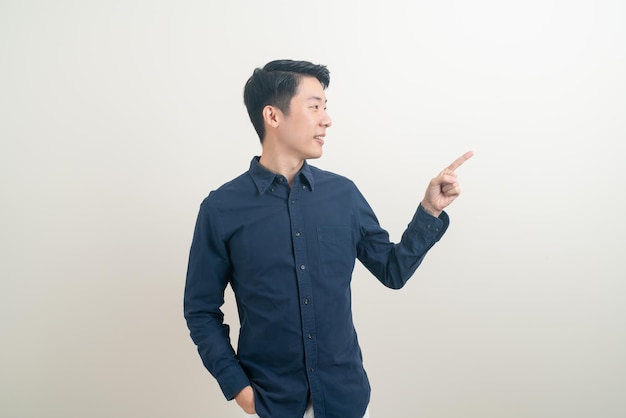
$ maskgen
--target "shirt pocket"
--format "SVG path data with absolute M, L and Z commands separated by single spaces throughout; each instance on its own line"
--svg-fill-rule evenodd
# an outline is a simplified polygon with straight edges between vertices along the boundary
M 336 226 L 322 226 L 317 228 L 317 233 L 320 256 L 320 262 L 324 275 L 332 277 L 349 278 L 353 270 L 356 257 L 356 249 L 353 241 L 350 227 Z

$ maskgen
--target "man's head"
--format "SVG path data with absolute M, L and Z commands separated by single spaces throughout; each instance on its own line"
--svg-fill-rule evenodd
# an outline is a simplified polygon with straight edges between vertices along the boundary
M 289 115 L 291 99 L 296 95 L 300 81 L 304 77 L 315 77 L 324 89 L 328 87 L 330 81 L 329 72 L 325 66 L 313 64 L 307 61 L 277 60 L 268 63 L 262 68 L 255 69 L 252 76 L 248 80 L 244 89 L 244 101 L 251 121 L 258 135 L 261 142 L 263 142 L 265 131 L 263 111 L 266 106 L 273 106 L 279 109 L 284 115 Z

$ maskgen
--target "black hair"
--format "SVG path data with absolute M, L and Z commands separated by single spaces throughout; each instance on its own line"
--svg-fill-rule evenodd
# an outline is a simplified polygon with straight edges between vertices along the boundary
M 325 65 L 319 65 L 306 61 L 282 60 L 276 60 L 268 63 L 262 68 L 256 68 L 244 86 L 244 103 L 246 107 L 251 121 L 262 143 L 265 133 L 264 122 L 262 112 L 266 105 L 277 106 L 284 114 L 289 115 L 290 101 L 296 93 L 301 78 L 305 76 L 315 77 L 321 84 L 324 89 L 328 87 L 330 80 L 329 72 Z

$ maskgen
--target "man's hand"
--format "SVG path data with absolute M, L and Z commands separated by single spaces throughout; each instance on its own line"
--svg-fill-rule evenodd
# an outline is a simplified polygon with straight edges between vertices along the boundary
M 234 398 L 236 402 L 243 410 L 247 414 L 256 414 L 254 403 L 254 394 L 253 390 L 251 386 L 247 386 L 239 392 Z
M 473 151 L 468 151 L 457 159 L 434 178 L 430 182 L 426 191 L 424 198 L 421 203 L 424 209 L 430 214 L 436 217 L 440 215 L 444 208 L 454 201 L 460 195 L 461 191 L 457 180 L 457 176 L 455 170 L 459 167 L 466 161 L 473 156 Z

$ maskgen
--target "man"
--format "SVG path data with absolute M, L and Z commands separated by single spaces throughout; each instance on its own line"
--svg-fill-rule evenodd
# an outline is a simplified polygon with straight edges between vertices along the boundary
M 306 161 L 321 157 L 326 132 L 332 122 L 327 112 L 325 90 L 329 83 L 329 73 L 326 67 L 302 61 L 278 60 L 256 69 L 244 88 L 244 103 L 262 144 L 262 156 L 253 158 L 248 171 L 209 194 L 201 205 L 191 246 L 184 299 L 187 324 L 205 366 L 217 380 L 226 399 L 235 399 L 247 417 L 276 418 L 367 418 L 370 390 L 351 314 L 350 281 L 356 258 L 387 287 L 400 289 L 413 274 L 429 250 L 443 235 L 450 221 L 443 209 L 461 193 L 454 171 L 473 154 L 469 151 L 430 181 L 423 199 L 399 243 L 391 243 L 365 199 L 349 179 L 311 166 Z M 228 325 L 223 323 L 224 290 L 229 283 L 234 291 L 241 326 L 236 354 L 230 342 Z

